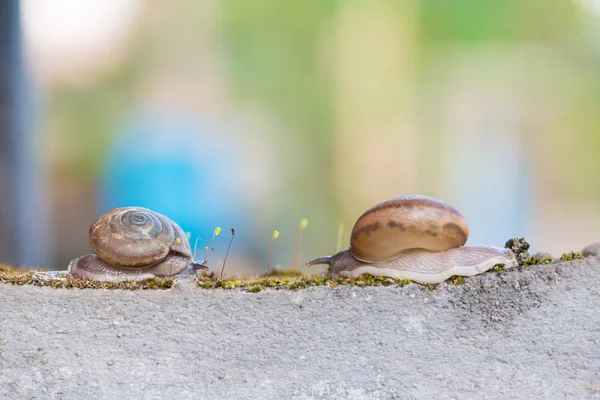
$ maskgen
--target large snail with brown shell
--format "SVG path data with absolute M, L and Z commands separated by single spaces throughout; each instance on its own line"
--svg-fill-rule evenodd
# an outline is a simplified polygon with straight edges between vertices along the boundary
M 142 207 L 126 207 L 111 210 L 97 219 L 89 229 L 89 242 L 95 254 L 84 255 L 71 261 L 68 269 L 72 276 L 104 281 L 140 280 L 157 277 L 176 277 L 195 276 L 197 270 L 207 268 L 204 263 L 195 262 L 192 255 L 189 240 L 181 228 L 168 217 Z
M 352 278 L 365 274 L 403 279 L 430 284 L 439 283 L 453 276 L 470 276 L 482 273 L 497 265 L 504 265 L 505 269 L 518 265 L 514 252 L 508 249 L 489 246 L 465 246 L 469 233 L 468 225 L 464 217 L 456 209 L 437 199 L 425 196 L 415 195 L 393 198 L 378 204 L 369 209 L 360 216 L 352 229 L 350 248 L 328 257 L 322 257 L 310 262 L 306 265 L 328 264 L 330 275 Z

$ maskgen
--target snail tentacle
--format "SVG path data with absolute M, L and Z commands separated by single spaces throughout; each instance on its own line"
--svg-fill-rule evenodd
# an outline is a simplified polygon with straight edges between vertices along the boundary
M 330 265 L 332 261 L 332 256 L 324 256 L 326 257 L 321 257 L 311 261 L 307 262 L 306 265 L 309 266 L 321 264 L 326 264 Z

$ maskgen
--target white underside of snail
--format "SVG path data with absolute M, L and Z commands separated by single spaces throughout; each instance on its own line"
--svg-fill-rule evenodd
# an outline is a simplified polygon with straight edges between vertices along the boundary
M 160 277 L 183 278 L 194 278 L 196 275 L 193 265 L 186 258 L 173 256 L 169 261 L 169 268 L 165 269 L 156 266 L 137 269 L 127 268 L 123 268 L 117 265 L 108 264 L 99 259 L 97 255 L 93 254 L 89 254 L 78 258 L 71 261 L 68 266 L 68 273 L 73 276 L 97 281 L 118 282 L 127 280 L 136 281 Z
M 394 260 L 370 263 L 363 262 L 356 260 L 348 250 L 341 252 L 336 255 L 311 261 L 308 265 L 325 264 L 330 264 L 329 274 L 333 277 L 356 278 L 364 274 L 394 278 L 428 284 L 436 284 L 444 281 L 453 276 L 473 276 L 489 270 L 497 265 L 503 265 L 505 269 L 517 266 L 517 261 L 511 250 L 488 246 L 465 246 L 460 248 L 456 248 L 441 252 L 434 252 L 423 250 L 409 250 Z
M 357 221 L 353 228 L 350 248 L 328 257 L 321 257 L 306 264 L 308 265 L 329 264 L 329 275 L 354 278 L 364 274 L 410 280 L 421 283 L 434 284 L 442 282 L 453 276 L 473 276 L 486 271 L 497 265 L 509 268 L 519 265 L 512 250 L 490 246 L 464 246 L 468 237 L 468 226 L 463 216 L 455 209 L 440 200 L 424 196 L 402 196 L 380 203 L 366 211 Z

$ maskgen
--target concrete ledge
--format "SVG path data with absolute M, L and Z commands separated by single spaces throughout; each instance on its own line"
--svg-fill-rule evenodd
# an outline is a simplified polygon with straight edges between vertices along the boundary
M 490 273 L 466 279 L 462 285 L 441 284 L 433 291 L 415 284 L 402 287 L 318 287 L 295 291 L 265 291 L 258 293 L 200 289 L 186 285 L 166 291 L 134 291 L 74 290 L 0 285 L 0 399 L 32 398 L 249 399 L 320 399 L 525 398 L 529 399 L 600 398 L 600 259 L 592 258 L 564 263 L 529 267 L 521 271 Z

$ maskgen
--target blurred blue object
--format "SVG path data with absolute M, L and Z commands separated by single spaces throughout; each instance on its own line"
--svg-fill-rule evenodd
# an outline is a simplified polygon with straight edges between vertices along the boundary
M 0 81 L 0 262 L 21 267 L 30 267 L 53 268 L 52 261 L 53 257 L 51 244 L 49 207 L 46 184 L 47 181 L 40 151 L 43 145 L 42 130 L 37 129 L 39 98 L 32 81 L 28 67 L 23 55 L 23 44 L 20 14 L 20 3 L 16 0 L 0 1 Z
M 489 127 L 485 133 L 473 136 L 457 134 L 454 138 L 459 148 L 467 149 L 467 156 L 457 157 L 453 169 L 453 177 L 449 186 L 453 204 L 465 215 L 470 227 L 469 244 L 485 244 L 503 247 L 508 239 L 516 237 L 528 237 L 530 230 L 527 217 L 532 209 L 532 183 L 530 162 L 522 145 L 518 131 L 503 129 Z M 500 123 L 490 124 L 497 127 Z
M 99 215 L 115 207 L 134 206 L 146 207 L 170 217 L 186 231 L 191 233 L 192 247 L 197 236 L 202 239 L 199 250 L 208 245 L 215 227 L 220 225 L 224 231 L 239 225 L 245 225 L 250 214 L 243 201 L 243 193 L 238 193 L 235 177 L 244 169 L 239 164 L 235 142 L 226 133 L 226 128 L 210 122 L 198 122 L 197 118 L 180 114 L 162 113 L 153 110 L 135 115 L 117 135 L 110 148 L 102 183 L 100 188 Z M 200 250 L 197 258 L 202 258 Z

